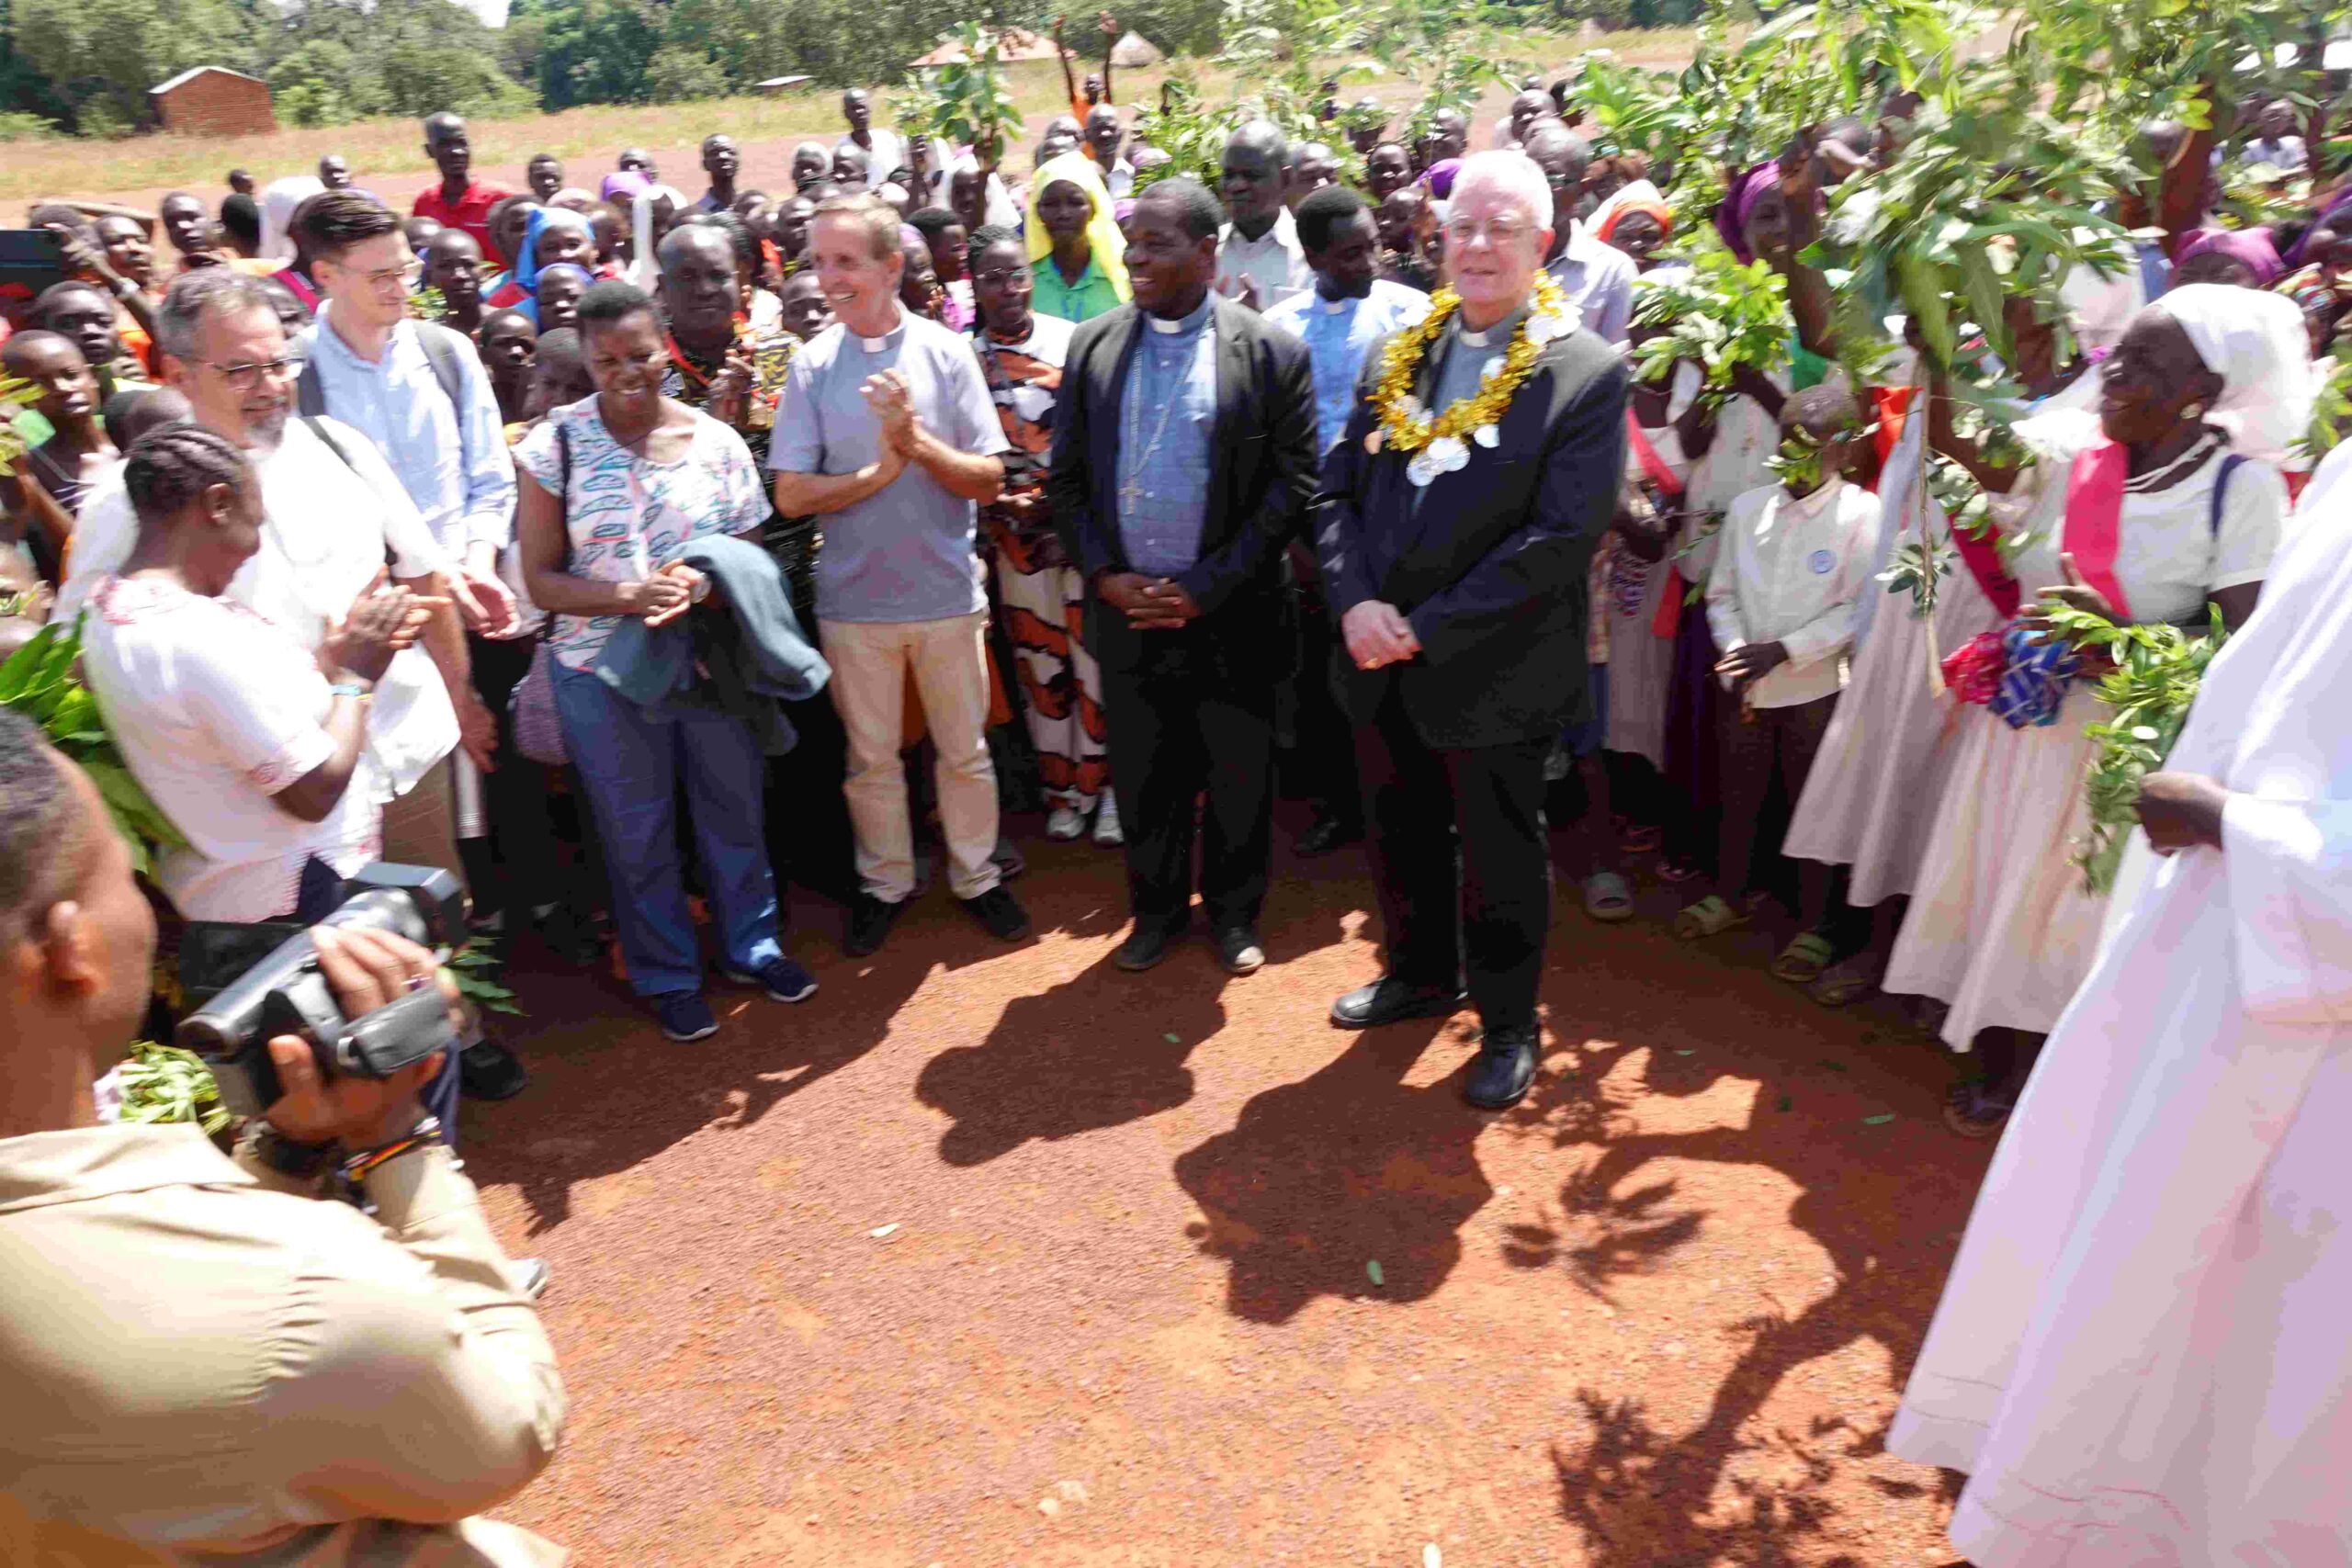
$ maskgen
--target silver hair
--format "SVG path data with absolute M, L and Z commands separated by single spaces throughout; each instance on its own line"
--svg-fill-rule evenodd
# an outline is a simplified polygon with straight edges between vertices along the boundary
M 1536 229 L 1550 229 L 1555 213 L 1550 185 L 1541 167 L 1522 152 L 1515 150 L 1493 150 L 1473 152 L 1464 159 L 1451 187 L 1450 207 L 1457 211 L 1472 193 L 1485 194 L 1519 209 Z
M 154 341 L 159 350 L 175 359 L 193 360 L 196 355 L 196 339 L 202 320 L 207 314 L 256 309 L 276 316 L 276 305 L 263 280 L 227 267 L 208 267 L 180 275 L 170 285 L 155 310 Z

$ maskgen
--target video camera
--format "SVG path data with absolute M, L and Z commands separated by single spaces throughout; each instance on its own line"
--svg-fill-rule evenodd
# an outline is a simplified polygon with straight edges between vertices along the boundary
M 309 927 L 215 927 L 209 942 L 183 951 L 182 974 L 192 996 L 204 991 L 198 971 L 244 939 L 276 940 L 266 955 L 238 973 L 177 1025 L 174 1043 L 201 1057 L 215 1075 L 224 1106 L 238 1116 L 258 1116 L 284 1092 L 266 1043 L 276 1035 L 299 1035 L 310 1043 L 322 1077 L 387 1077 L 438 1051 L 457 1047 L 458 1037 L 440 987 L 427 985 L 356 1020 L 345 1020 L 321 968 Z M 316 925 L 386 931 L 436 950 L 454 946 L 465 931 L 463 890 L 447 870 L 375 863 L 345 881 L 340 907 Z

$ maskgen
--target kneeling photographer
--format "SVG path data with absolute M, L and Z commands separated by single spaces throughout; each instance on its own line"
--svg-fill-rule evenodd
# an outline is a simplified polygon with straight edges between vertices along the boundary
M 123 1053 L 147 1005 L 156 928 L 95 787 L 20 716 L 0 709 L 0 1562 L 26 1565 L 212 1562 L 537 1566 L 562 1562 L 562 1551 L 518 1529 L 470 1517 L 515 1495 L 552 1458 L 565 1405 L 552 1350 L 460 1171 L 416 1098 L 443 1058 L 436 1052 L 381 1077 L 324 1070 L 311 1043 L 285 1034 L 266 1042 L 277 1093 L 232 1162 L 191 1124 L 99 1124 L 91 1086 Z M 312 931 L 317 972 L 354 1036 L 378 1010 L 442 984 L 429 951 L 365 925 Z M 322 1195 L 345 1190 L 368 1211 Z

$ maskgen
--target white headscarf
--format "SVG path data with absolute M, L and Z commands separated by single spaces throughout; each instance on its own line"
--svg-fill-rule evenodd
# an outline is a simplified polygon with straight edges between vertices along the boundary
M 2235 451 L 2276 464 L 2306 434 L 2313 402 L 2307 330 L 2301 310 L 2283 295 L 2229 285 L 2188 283 L 2168 291 L 2148 308 L 2167 314 L 2181 325 L 2206 367 L 2222 378 L 2224 388 L 2207 416 L 2230 433 Z
M 684 213 L 692 204 L 682 193 L 668 185 L 648 185 L 633 197 L 631 215 L 633 254 L 627 275 L 628 281 L 645 292 L 653 293 L 659 282 L 659 263 L 654 254 L 656 247 L 650 237 L 653 207 L 660 197 L 666 196 L 673 205 L 673 217 Z
M 260 197 L 261 229 L 258 255 L 264 258 L 291 262 L 296 254 L 289 224 L 293 212 L 303 200 L 326 189 L 322 182 L 313 175 L 294 175 L 277 179 L 264 188 Z

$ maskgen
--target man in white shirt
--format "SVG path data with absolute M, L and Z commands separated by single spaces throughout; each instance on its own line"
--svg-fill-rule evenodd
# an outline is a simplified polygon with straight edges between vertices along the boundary
M 902 141 L 892 131 L 872 127 L 871 96 L 865 88 L 850 88 L 842 94 L 842 109 L 849 131 L 836 142 L 836 151 L 854 147 L 865 160 L 865 188 L 878 190 L 907 160 Z
M 1313 279 L 1297 236 L 1295 219 L 1283 201 L 1290 161 L 1289 147 L 1280 129 L 1261 119 L 1243 126 L 1229 137 L 1222 158 L 1221 192 L 1229 220 L 1219 236 L 1216 290 L 1252 309 L 1263 310 L 1311 288 Z
M 1735 904 L 1749 889 L 1753 873 L 1778 847 L 1761 839 L 1756 825 L 1777 776 L 1791 801 L 1798 799 L 1827 730 L 1844 679 L 1843 656 L 1852 643 L 1854 602 L 1871 583 L 1881 517 L 1878 498 L 1842 477 L 1862 426 L 1853 397 L 1839 388 L 1815 387 L 1787 399 L 1781 417 L 1780 484 L 1743 492 L 1727 510 L 1706 591 L 1706 613 L 1720 659 L 1715 674 L 1736 700 L 1720 705 L 1722 825 L 1716 889 L 1679 913 L 1676 930 L 1686 936 L 1712 935 L 1745 921 Z M 1804 931 L 1792 944 L 1823 941 L 1813 930 L 1827 916 L 1828 866 L 1802 862 Z
M 1528 131 L 1523 151 L 1544 172 L 1554 194 L 1554 243 L 1545 267 L 1580 312 L 1582 327 L 1622 347 L 1627 342 L 1636 267 L 1631 258 L 1586 231 L 1577 214 L 1583 199 L 1583 181 L 1589 160 L 1589 147 L 1556 120 L 1537 120 Z
M 1090 156 L 1102 168 L 1105 186 L 1115 200 L 1132 195 L 1136 173 L 1132 164 L 1123 153 L 1125 133 L 1116 108 L 1106 102 L 1095 105 L 1089 112 L 1084 124 L 1084 145 Z
M 2243 166 L 2267 165 L 2282 176 L 2301 173 L 2307 162 L 2307 147 L 2304 139 L 2297 134 L 2294 105 L 2282 99 L 2265 105 L 2256 121 L 2257 135 L 2242 148 L 2238 161 Z

